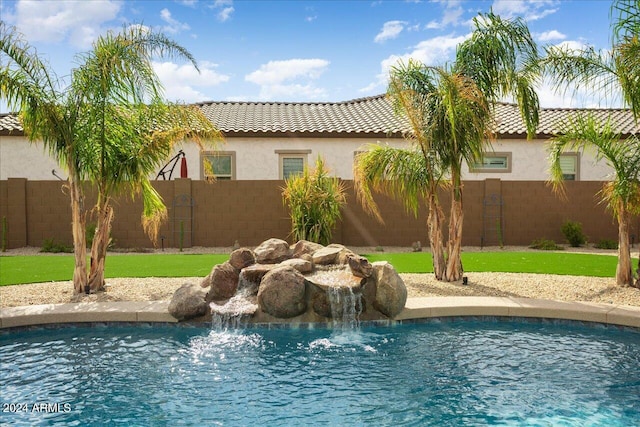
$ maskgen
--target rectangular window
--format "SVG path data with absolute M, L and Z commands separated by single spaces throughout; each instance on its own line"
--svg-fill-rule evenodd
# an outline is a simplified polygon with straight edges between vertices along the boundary
M 290 176 L 302 173 L 307 163 L 307 158 L 311 150 L 276 150 L 276 152 L 279 156 L 279 178 L 285 180 L 289 178 Z
M 207 181 L 214 177 L 218 180 L 230 180 L 235 179 L 235 152 L 205 152 L 202 156 L 202 168 L 203 172 L 202 175 Z
M 472 166 L 469 170 L 473 173 L 510 173 L 512 168 L 511 161 L 511 153 L 488 153 L 482 157 L 482 159 Z
M 579 161 L 578 163 L 579 158 L 578 153 L 565 153 L 560 156 L 560 167 L 562 171 L 564 181 L 565 180 L 572 180 L 574 181 L 579 179 Z
M 282 157 L 282 173 L 283 179 L 288 179 L 290 176 L 300 174 L 304 171 L 304 159 L 300 157 Z

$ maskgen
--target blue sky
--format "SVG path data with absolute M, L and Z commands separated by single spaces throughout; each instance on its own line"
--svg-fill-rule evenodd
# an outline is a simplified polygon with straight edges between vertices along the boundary
M 533 35 L 541 45 L 562 43 L 577 47 L 587 45 L 602 49 L 610 47 L 610 1 L 504 0 L 479 1 L 437 0 L 409 1 L 236 1 L 229 0 L 121 1 L 117 0 L 53 1 L 0 0 L 0 15 L 4 21 L 15 26 L 61 76 L 68 75 L 74 64 L 74 54 L 89 50 L 93 39 L 109 30 L 117 30 L 128 24 L 141 24 L 161 30 L 188 49 L 196 58 L 201 69 L 200 75 L 190 65 L 159 58 L 154 65 L 164 84 L 167 99 L 188 102 L 215 101 L 341 101 L 385 93 L 389 67 L 398 60 L 412 57 L 430 65 L 440 65 L 452 59 L 457 44 L 470 34 L 472 18 L 479 12 L 493 11 L 503 17 L 520 16 L 526 20 Z M 543 107 L 595 106 L 597 101 L 583 94 L 575 99 L 555 93 L 546 84 L 541 84 L 539 91 Z M 0 101 L 0 111 L 7 112 L 6 104 Z

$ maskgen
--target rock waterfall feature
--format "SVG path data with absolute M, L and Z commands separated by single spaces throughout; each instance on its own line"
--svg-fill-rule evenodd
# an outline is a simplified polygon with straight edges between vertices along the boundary
M 407 291 L 404 283 L 391 264 L 384 262 L 371 263 L 342 245 L 332 244 L 325 246 L 306 241 L 299 241 L 294 246 L 281 239 L 269 239 L 253 249 L 241 248 L 232 252 L 227 262 L 214 266 L 210 274 L 202 280 L 201 285 L 186 284 L 175 292 L 168 311 L 179 320 L 211 317 L 217 322 L 234 328 L 245 323 L 320 322 L 330 322 L 348 327 L 357 325 L 360 320 L 392 319 L 403 310 L 407 297 Z

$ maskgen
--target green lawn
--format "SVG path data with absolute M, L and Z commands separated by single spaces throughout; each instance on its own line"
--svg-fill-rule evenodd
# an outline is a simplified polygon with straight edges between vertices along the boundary
M 616 256 L 549 252 L 499 252 L 471 252 L 462 254 L 463 264 L 466 272 L 499 272 L 538 273 L 603 277 L 614 277 L 617 260 Z M 136 255 L 109 255 L 106 260 L 106 277 L 204 277 L 210 272 L 213 266 L 227 260 L 229 255 L 219 254 L 164 254 Z M 6 285 L 66 280 L 72 280 L 74 258 L 70 255 L 39 255 L 35 256 L 0 256 L 0 285 Z M 432 273 L 431 255 L 428 251 L 419 253 L 377 253 L 364 255 L 371 261 L 387 260 L 401 273 Z M 634 259 L 634 271 L 637 266 L 637 259 Z
M 462 262 L 466 272 L 499 272 L 532 273 L 585 276 L 604 277 L 615 277 L 617 257 L 605 255 L 549 252 L 499 252 L 476 252 L 462 253 Z M 427 273 L 432 271 L 431 252 L 420 252 L 418 253 L 377 253 L 364 255 L 371 261 L 388 260 L 400 273 Z M 637 260 L 633 261 L 637 268 Z
M 221 254 L 169 254 L 137 255 L 109 255 L 106 259 L 105 274 L 107 278 L 120 277 L 203 277 L 210 273 L 213 266 L 228 260 L 229 256 Z M 0 286 L 5 285 L 67 280 L 71 280 L 73 276 L 74 260 L 72 255 L 36 255 L 32 256 L 0 256 Z

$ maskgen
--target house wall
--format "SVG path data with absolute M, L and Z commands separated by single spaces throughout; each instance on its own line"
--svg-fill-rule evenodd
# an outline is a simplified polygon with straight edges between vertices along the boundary
M 222 151 L 236 153 L 236 180 L 280 180 L 277 150 L 300 150 L 311 149 L 306 161 L 312 165 L 318 155 L 323 157 L 332 174 L 346 180 L 353 179 L 353 163 L 355 153 L 366 149 L 367 144 L 381 144 L 401 148 L 408 148 L 409 144 L 402 139 L 332 138 L 227 138 L 226 142 L 218 148 Z M 511 171 L 507 173 L 498 172 L 488 173 L 472 173 L 467 166 L 463 166 L 463 179 L 471 181 L 493 179 L 525 181 L 539 180 L 546 181 L 549 177 L 548 155 L 545 145 L 546 140 L 509 139 L 498 141 L 492 144 L 493 152 L 511 153 Z M 598 181 L 607 180 L 612 170 L 603 162 L 597 162 L 591 153 L 580 153 L 579 158 L 579 181 Z M 198 146 L 188 143 L 180 147 L 185 151 L 188 163 L 189 177 L 202 180 L 202 167 Z M 173 176 L 180 173 L 176 171 Z
M 367 144 L 387 144 L 394 147 L 407 147 L 407 143 L 400 139 L 351 138 L 243 138 L 230 137 L 217 149 L 227 152 L 235 152 L 236 160 L 236 180 L 280 180 L 279 167 L 279 151 L 294 151 L 309 150 L 307 157 L 308 164 L 313 165 L 319 155 L 323 157 L 332 174 L 343 179 L 353 179 L 352 169 L 355 152 L 363 150 Z M 186 153 L 189 174 L 192 179 L 202 179 L 202 167 L 199 149 L 194 143 L 186 143 L 179 147 Z
M 323 157 L 332 174 L 346 180 L 353 179 L 352 167 L 355 153 L 364 149 L 367 144 L 387 144 L 394 147 L 409 147 L 407 142 L 397 138 L 382 139 L 361 137 L 347 138 L 269 138 L 229 137 L 224 144 L 220 144 L 216 149 L 235 152 L 236 160 L 236 180 L 279 180 L 279 150 L 310 150 L 306 160 L 312 165 L 318 155 Z M 29 143 L 24 136 L 0 136 L 0 179 L 5 180 L 9 178 L 26 178 L 30 180 L 53 180 L 51 171 L 55 169 L 59 176 L 66 178 L 67 174 L 44 150 L 42 143 Z M 465 165 L 463 171 L 465 180 L 473 181 L 496 178 L 504 181 L 509 180 L 525 181 L 538 180 L 544 181 L 548 179 L 548 157 L 543 140 L 505 139 L 493 143 L 493 152 L 507 152 L 512 154 L 511 173 L 471 173 Z M 608 179 L 611 169 L 603 162 L 597 162 L 590 153 L 580 154 L 579 181 L 599 181 Z M 182 148 L 186 155 L 189 177 L 200 181 L 203 177 L 201 156 L 198 146 L 191 141 L 177 146 L 175 152 Z M 173 178 L 181 176 L 179 163 L 173 173 Z M 151 178 L 155 178 L 155 172 Z
M 66 173 L 62 171 L 58 164 L 45 150 L 42 142 L 37 142 L 31 143 L 23 136 L 0 136 L 0 180 L 6 180 L 9 178 L 27 178 L 31 180 L 50 180 L 54 178 L 51 172 L 54 168 L 61 177 L 66 178 Z
M 465 181 L 463 244 L 467 246 L 528 245 L 535 239 L 544 238 L 565 242 L 559 227 L 567 220 L 578 221 L 591 242 L 607 239 L 617 240 L 617 225 L 596 196 L 603 182 L 589 181 L 567 183 L 567 199 L 559 199 L 543 181 L 506 181 L 490 179 L 485 181 Z M 160 229 L 157 246 L 179 247 L 183 235 L 182 246 L 231 246 L 236 241 L 245 246 L 253 246 L 270 237 L 275 237 L 289 240 L 290 222 L 287 209 L 282 202 L 281 192 L 284 182 L 277 180 L 220 181 L 212 184 L 188 179 L 178 179 L 171 181 L 155 181 L 154 186 L 164 199 L 168 209 L 168 219 Z M 72 244 L 69 199 L 63 182 L 57 181 L 35 181 L 13 178 L 0 181 L 0 218 L 7 223 L 6 247 L 41 246 L 45 238 Z M 428 246 L 425 209 L 420 210 L 417 218 L 405 212 L 401 204 L 384 196 L 376 196 L 385 223 L 381 224 L 365 213 L 355 198 L 352 181 L 345 181 L 347 192 L 347 204 L 343 209 L 342 219 L 334 231 L 334 241 L 352 246 L 409 246 L 417 240 Z M 141 200 L 123 197 L 114 201 L 115 217 L 111 234 L 118 247 L 153 247 L 152 241 L 144 234 L 140 221 L 142 208 Z M 632 221 L 631 233 L 636 244 L 640 239 L 640 216 Z M 90 207 L 95 201 L 95 194 L 87 186 L 85 206 Z M 446 212 L 448 195 L 443 191 L 441 197 Z

